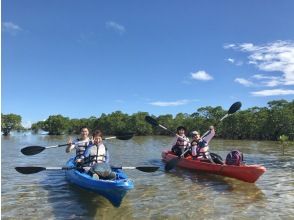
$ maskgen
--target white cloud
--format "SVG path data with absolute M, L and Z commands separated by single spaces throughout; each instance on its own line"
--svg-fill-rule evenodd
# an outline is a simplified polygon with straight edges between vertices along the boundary
M 183 99 L 183 100 L 172 101 L 168 102 L 163 101 L 159 101 L 148 103 L 155 106 L 165 107 L 172 106 L 176 106 L 185 105 L 189 103 L 190 102 L 192 101 L 190 100 Z
M 247 87 L 249 87 L 255 84 L 252 83 L 252 82 L 246 79 L 242 78 L 236 78 L 234 81 L 243 85 Z
M 239 47 L 242 51 L 253 52 L 259 49 L 258 48 L 258 47 L 255 46 L 251 43 L 242 43 L 244 44 L 240 44 Z M 235 47 L 238 48 L 238 46 Z
M 234 63 L 236 61 L 232 58 L 228 58 L 227 61 L 231 63 Z
M 253 78 L 258 79 L 268 79 L 268 76 L 267 76 L 263 74 L 256 74 L 252 76 Z
M 260 70 L 268 72 L 278 72 L 283 73 L 276 78 L 269 80 L 268 83 L 265 83 L 265 86 L 290 85 L 294 85 L 294 42 L 290 41 L 277 41 L 263 45 L 255 45 L 251 43 L 247 43 L 236 45 L 231 46 L 225 45 L 224 48 L 229 50 L 230 48 L 244 52 L 249 53 L 248 59 L 248 63 L 256 66 Z
M 234 44 L 226 44 L 225 43 L 224 48 L 227 49 L 235 48 L 237 46 Z
M 213 77 L 204 71 L 202 70 L 198 71 L 194 73 L 191 73 L 191 75 L 192 79 L 205 81 L 212 80 L 213 80 Z
M 228 58 L 227 61 L 238 66 L 239 66 L 243 65 L 243 61 L 232 59 L 234 58 Z
M 6 32 L 11 34 L 14 35 L 21 31 L 22 29 L 17 25 L 11 22 L 3 22 L 2 24 L 2 28 L 3 32 Z
M 271 90 L 264 90 L 252 92 L 250 93 L 254 96 L 270 96 L 287 95 L 294 95 L 294 90 L 290 90 L 278 89 L 273 89 Z
M 115 22 L 111 21 L 107 21 L 109 22 L 106 22 L 106 28 L 111 29 L 120 34 L 122 34 L 126 32 L 126 30 L 124 26 Z
M 284 83 L 283 79 L 280 77 L 274 76 L 270 76 L 262 74 L 256 74 L 251 77 L 254 78 L 261 81 L 260 82 L 260 83 L 265 86 L 270 87 L 275 87 L 279 85 L 283 85 Z

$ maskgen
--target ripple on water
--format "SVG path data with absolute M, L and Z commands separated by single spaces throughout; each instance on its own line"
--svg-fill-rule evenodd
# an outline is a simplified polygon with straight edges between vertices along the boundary
M 264 164 L 268 171 L 254 184 L 245 183 L 240 181 L 215 175 L 179 169 L 175 169 L 168 173 L 164 172 L 164 164 L 161 160 L 160 153 L 173 139 L 169 137 L 135 137 L 129 141 L 114 140 L 106 143 L 110 150 L 112 163 L 127 166 L 149 165 L 160 166 L 160 170 L 154 173 L 146 173 L 135 170 L 125 170 L 129 177 L 134 180 L 135 188 L 128 192 L 119 208 L 113 207 L 108 200 L 100 196 L 71 185 L 67 182 L 63 171 L 42 172 L 32 175 L 22 175 L 16 172 L 10 163 L 17 153 L 17 157 L 14 161 L 18 165 L 62 166 L 68 158 L 63 148 L 47 150 L 35 156 L 26 157 L 19 152 L 21 145 L 37 144 L 43 146 L 56 144 L 65 142 L 66 137 L 43 137 L 32 136 L 23 140 L 19 138 L 5 139 L 2 145 L 6 151 L 2 163 L 2 219 L 9 219 L 155 219 L 284 219 L 289 219 L 294 216 L 293 206 L 294 202 L 293 169 L 293 155 L 282 156 L 271 142 L 226 141 L 213 139 L 211 148 L 225 157 L 228 151 L 234 148 L 240 149 L 245 155 L 246 162 Z

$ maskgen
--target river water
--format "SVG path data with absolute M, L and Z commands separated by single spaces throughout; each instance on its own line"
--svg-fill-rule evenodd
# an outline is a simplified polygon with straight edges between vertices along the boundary
M 268 169 L 255 184 L 247 183 L 226 177 L 180 169 L 176 169 L 168 173 L 164 172 L 164 164 L 161 160 L 161 151 L 167 148 L 172 141 L 171 137 L 156 136 L 140 137 L 135 137 L 130 140 L 124 141 L 112 139 L 105 142 L 110 152 L 112 165 L 132 166 L 151 165 L 161 167 L 159 171 L 152 173 L 147 173 L 136 170 L 126 170 L 127 175 L 134 181 L 135 188 L 127 193 L 119 208 L 114 207 L 103 197 L 68 184 L 65 178 L 64 171 L 45 171 L 34 174 L 26 175 L 18 173 L 14 170 L 14 166 L 62 166 L 71 155 L 65 153 L 65 147 L 47 149 L 38 155 L 26 156 L 21 154 L 20 149 L 25 146 L 34 145 L 48 146 L 65 143 L 68 137 L 62 136 L 32 135 L 28 133 L 15 133 L 8 137 L 2 137 L 1 156 L 1 213 L 2 219 L 197 219 L 294 219 L 294 213 L 294 146 L 287 146 L 284 157 L 278 142 L 235 141 L 213 139 L 210 145 L 211 151 L 219 154 L 224 158 L 231 149 L 238 149 L 243 152 L 247 164 L 262 164 Z

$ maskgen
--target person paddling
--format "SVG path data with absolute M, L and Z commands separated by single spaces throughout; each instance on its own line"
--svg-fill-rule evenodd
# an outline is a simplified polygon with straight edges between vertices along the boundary
M 84 153 L 86 149 L 89 145 L 91 141 L 91 140 L 89 137 L 89 129 L 86 127 L 82 127 L 80 130 L 80 138 L 76 139 L 73 143 L 71 138 L 68 139 L 68 145 L 66 148 L 66 153 L 70 153 L 73 149 L 76 149 L 76 154 L 75 161 L 78 165 L 79 164 L 83 161 L 84 157 Z
M 172 145 L 172 152 L 174 152 L 177 156 L 181 156 L 190 145 L 189 139 L 187 138 L 185 134 L 186 132 L 186 128 L 182 126 L 179 126 L 177 129 L 177 134 L 175 139 Z
M 116 176 L 115 172 L 113 172 L 110 165 L 109 164 L 109 155 L 108 151 L 106 147 L 103 143 L 102 138 L 103 134 L 100 130 L 96 130 L 93 134 L 93 142 L 86 150 L 84 154 L 83 165 L 84 169 L 87 170 L 90 175 L 97 179 L 101 178 L 104 179 L 112 179 L 116 177 Z
M 193 159 L 200 157 L 208 159 L 213 163 L 214 163 L 210 155 L 209 150 L 209 143 L 214 136 L 215 134 L 215 130 L 213 126 L 210 126 L 208 131 L 204 133 L 205 134 L 201 137 L 200 138 L 200 133 L 197 131 L 193 131 L 192 134 L 191 149 L 192 147 L 191 152 Z

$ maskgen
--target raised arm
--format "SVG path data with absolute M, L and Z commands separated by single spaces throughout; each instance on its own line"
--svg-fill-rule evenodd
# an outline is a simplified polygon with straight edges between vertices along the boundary
M 215 130 L 213 126 L 210 126 L 208 131 L 204 133 L 202 137 L 201 138 L 208 144 L 215 135 Z

